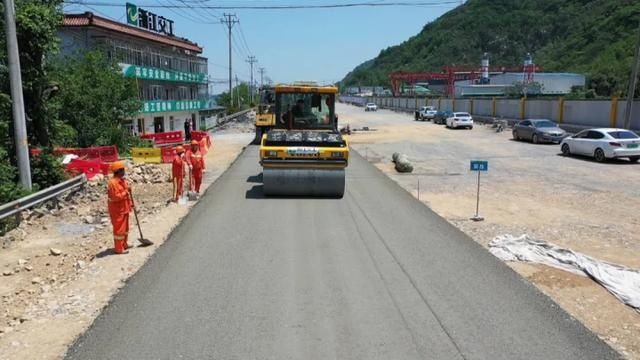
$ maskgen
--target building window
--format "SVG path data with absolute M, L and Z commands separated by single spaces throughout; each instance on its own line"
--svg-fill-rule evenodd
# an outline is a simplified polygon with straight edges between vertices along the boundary
M 137 134 L 135 135 L 142 135 L 145 133 L 144 128 L 144 118 L 138 118 L 137 121 Z
M 151 86 L 152 96 L 152 100 L 162 100 L 162 87 L 158 85 L 153 85 Z
M 186 100 L 188 99 L 187 94 L 187 88 L 183 86 L 179 86 L 181 87 L 178 87 L 178 100 Z
M 170 131 L 174 131 L 175 129 L 174 118 L 175 117 L 171 116 L 169 118 L 169 125 Z

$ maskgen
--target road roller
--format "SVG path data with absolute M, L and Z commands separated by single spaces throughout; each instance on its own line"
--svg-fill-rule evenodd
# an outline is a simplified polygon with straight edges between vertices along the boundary
M 254 142 L 255 144 L 259 144 L 263 134 L 266 134 L 275 124 L 275 94 L 272 86 L 264 86 L 259 89 L 259 103 L 257 111 L 255 124 L 256 130 L 256 134 Z
M 337 117 L 335 113 L 335 100 L 338 88 L 331 86 L 322 86 L 309 82 L 299 82 L 289 85 L 278 85 L 274 86 L 275 98 L 275 124 L 271 130 L 262 136 L 260 144 L 260 163 L 263 169 L 263 184 L 264 194 L 268 196 L 310 196 L 343 198 L 345 188 L 345 170 L 348 164 L 349 152 L 348 139 L 338 131 Z

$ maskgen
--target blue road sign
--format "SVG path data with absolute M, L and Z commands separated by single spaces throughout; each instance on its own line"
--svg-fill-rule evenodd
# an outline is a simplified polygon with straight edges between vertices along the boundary
M 470 165 L 470 170 L 473 171 L 488 171 L 488 161 L 478 160 L 471 160 Z

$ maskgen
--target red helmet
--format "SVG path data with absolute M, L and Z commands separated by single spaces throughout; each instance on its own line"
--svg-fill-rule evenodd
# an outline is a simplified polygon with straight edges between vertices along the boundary
M 184 151 L 185 151 L 183 146 L 177 146 L 176 149 L 175 148 L 177 154 L 184 153 Z
M 192 140 L 190 144 L 193 145 L 198 145 L 199 147 L 199 142 L 196 140 Z

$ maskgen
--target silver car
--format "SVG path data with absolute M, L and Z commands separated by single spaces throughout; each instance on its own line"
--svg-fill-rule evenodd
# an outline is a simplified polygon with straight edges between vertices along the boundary
M 527 119 L 516 124 L 513 129 L 513 138 L 516 140 L 529 140 L 535 143 L 559 143 L 567 136 L 566 132 L 555 123 L 546 119 Z

